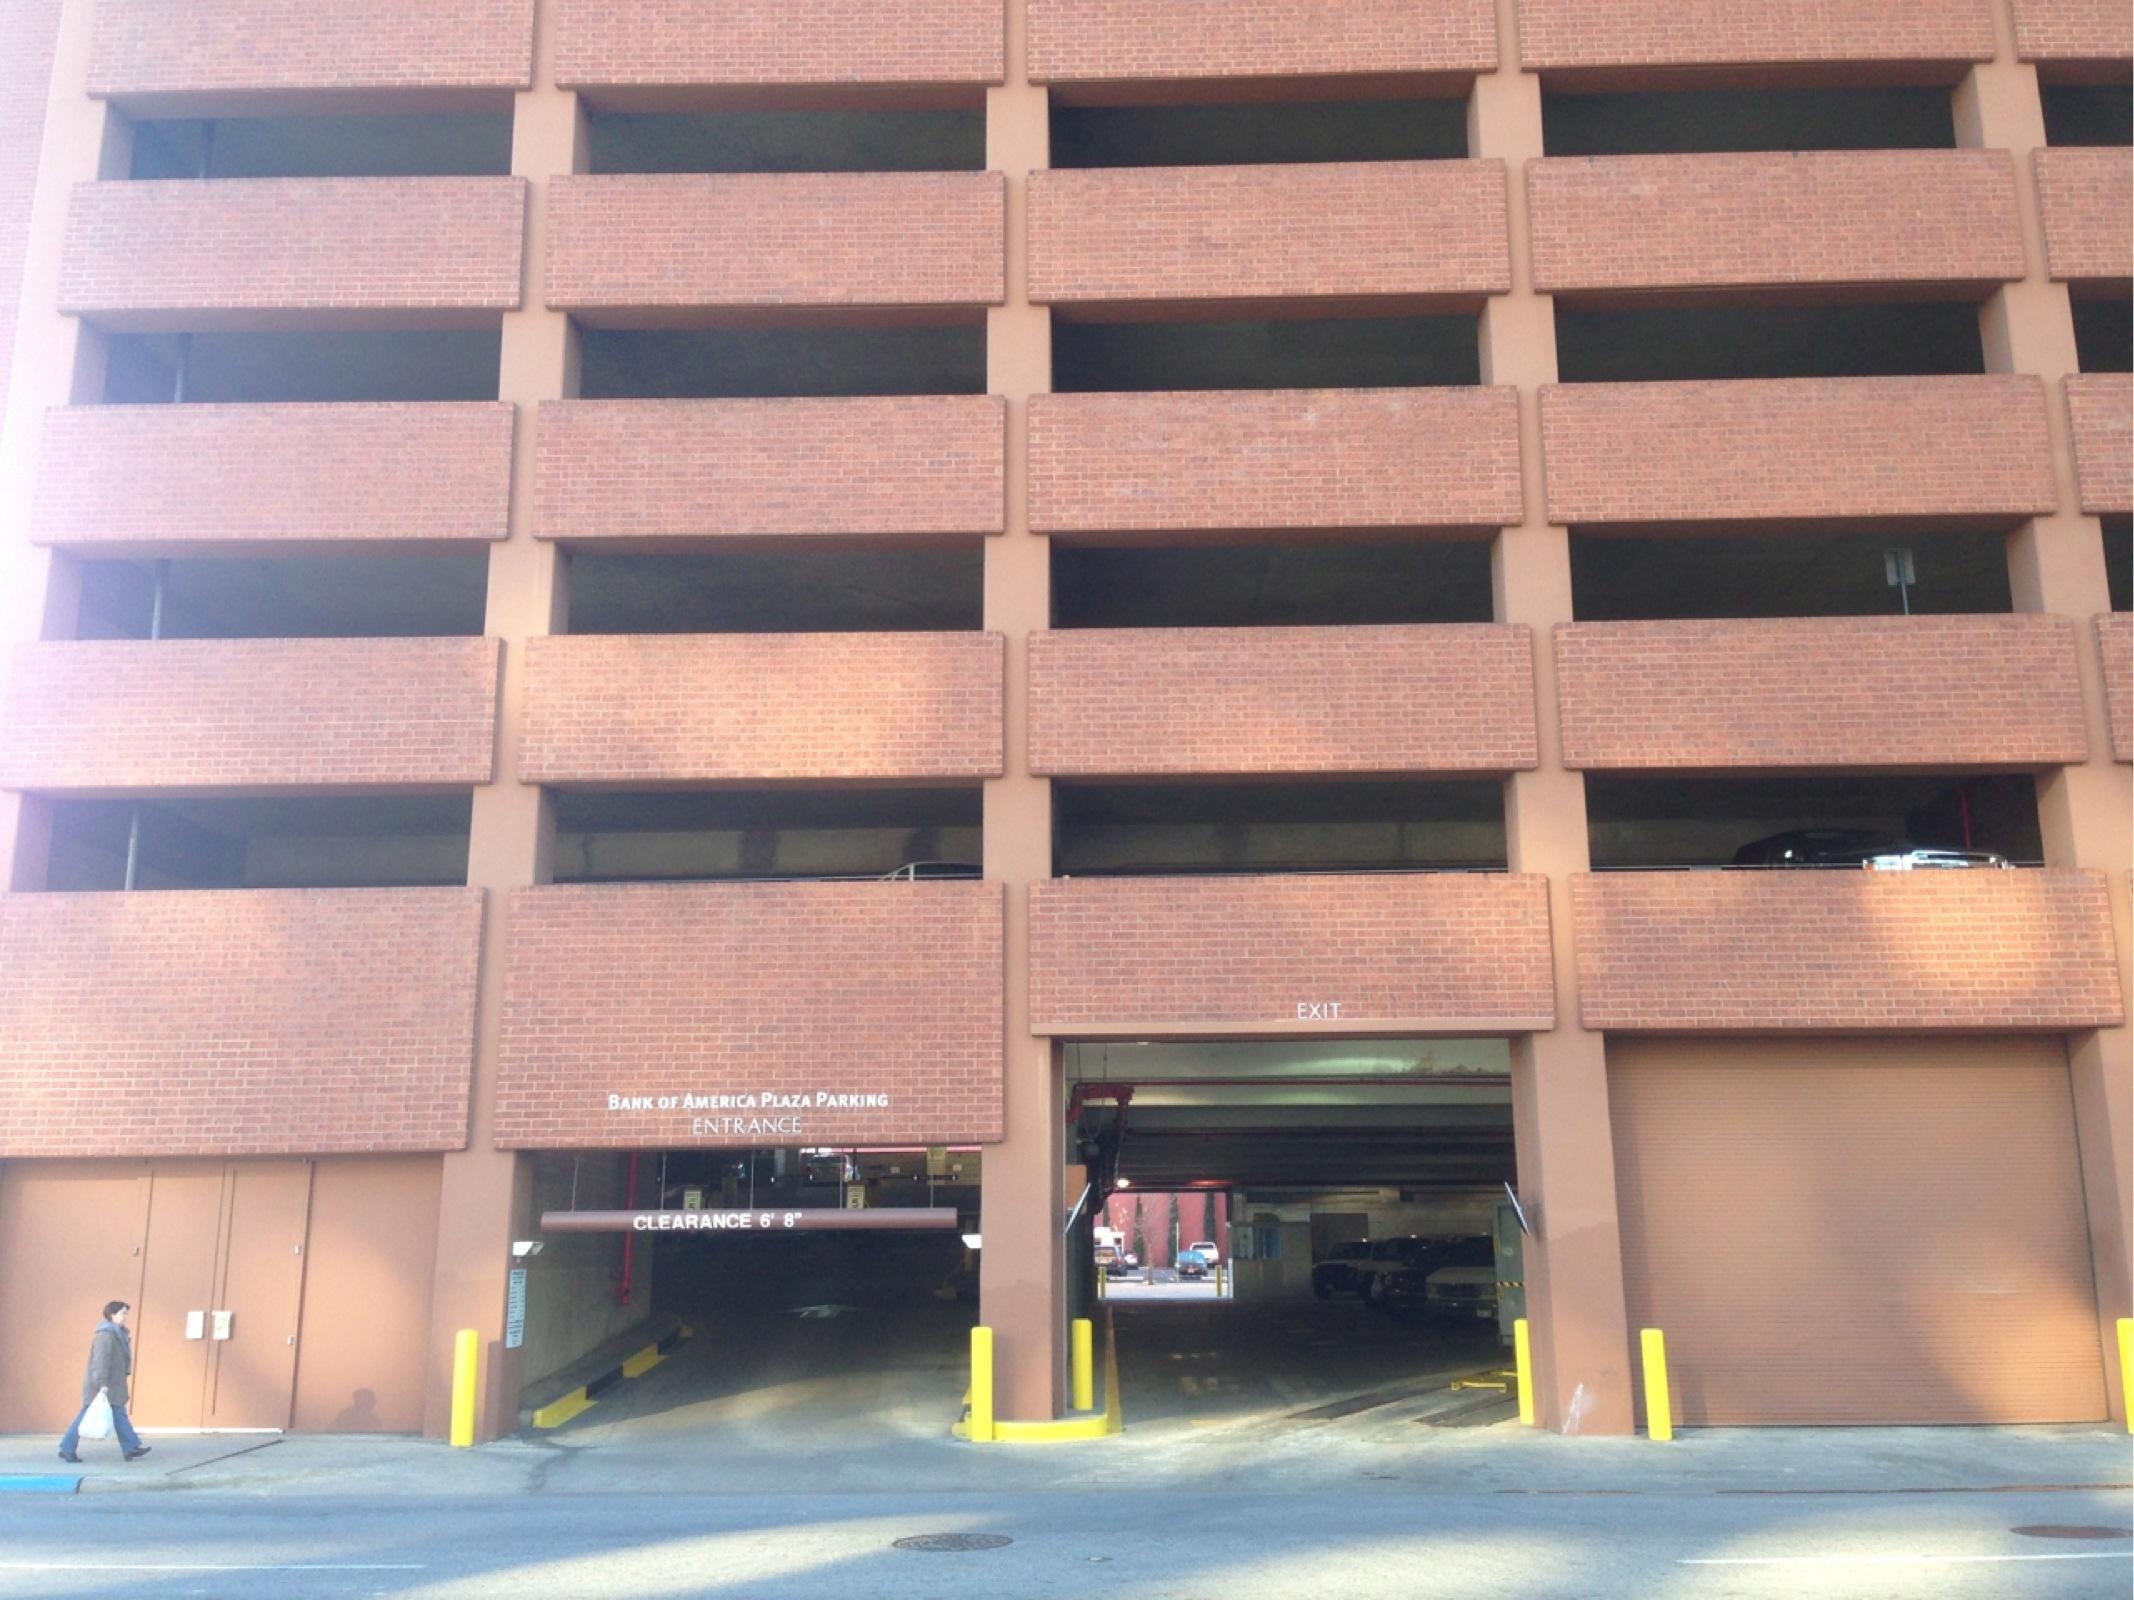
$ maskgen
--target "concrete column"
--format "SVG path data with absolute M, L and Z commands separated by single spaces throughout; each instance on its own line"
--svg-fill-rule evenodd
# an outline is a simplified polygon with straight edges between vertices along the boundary
M 2090 760 L 2044 772 L 2036 778 L 2041 830 L 2047 863 L 2101 869 L 2108 884 L 2123 996 L 2134 996 L 2134 937 L 2130 937 L 2129 878 L 2134 865 L 2134 787 L 2128 766 L 2113 761 L 2100 659 L 2090 619 L 2111 609 L 2099 521 L 2081 513 L 2062 380 L 2079 369 L 2068 289 L 2049 280 L 2031 156 L 2047 144 L 2036 69 L 2017 60 L 2008 0 L 1995 0 L 1997 58 L 1971 70 L 1953 99 L 1960 146 L 2010 150 L 2014 160 L 2026 257 L 2025 277 L 1995 292 L 1981 307 L 1981 334 L 1989 371 L 2037 375 L 2043 380 L 2058 499 L 2056 513 L 2026 522 L 2008 541 L 2011 590 L 2017 610 L 2066 614 L 2076 620 Z M 2108 1393 L 2115 1419 L 2127 1415 L 2115 1345 L 2115 1320 L 2134 1311 L 2134 1080 L 2134 1030 L 2123 1027 L 2074 1033 L 2069 1049 Z
M 1062 1410 L 1065 1376 L 1063 1223 L 1064 1077 L 1060 1051 L 1029 1032 L 1028 886 L 1051 875 L 1051 784 L 1028 773 L 1027 637 L 1050 624 L 1050 544 L 1029 530 L 1026 431 L 1027 400 L 1051 384 L 1050 314 L 1028 302 L 1025 222 L 1028 173 L 1048 165 L 1048 93 L 1028 83 L 1025 61 L 1025 5 L 1009 0 L 1006 84 L 987 91 L 987 161 L 1007 179 L 1006 302 L 987 313 L 988 391 L 1007 397 L 1006 532 L 985 544 L 984 626 L 1006 636 L 1006 760 L 1004 776 L 983 786 L 983 861 L 986 879 L 1006 885 L 1006 1120 L 1003 1141 L 985 1149 L 982 1193 L 981 1320 L 995 1331 L 996 1415 L 1015 1420 L 1049 1420 Z
M 1557 1024 L 1552 1032 L 1515 1037 L 1512 1050 L 1515 1143 L 1521 1196 L 1535 1231 L 1527 1242 L 1524 1266 L 1540 1422 L 1563 1433 L 1625 1433 L 1634 1429 L 1628 1327 L 1620 1250 L 1604 1038 L 1579 1026 L 1569 896 L 1570 875 L 1589 868 L 1584 776 L 1562 766 L 1551 626 L 1573 616 L 1567 531 L 1547 523 L 1538 405 L 1540 388 L 1557 380 L 1552 299 L 1533 292 L 1523 165 L 1543 153 L 1539 79 L 1517 71 L 1516 0 L 1498 0 L 1500 70 L 1478 78 L 1469 114 L 1470 156 L 1504 160 L 1508 169 L 1513 290 L 1489 300 L 1481 321 L 1481 379 L 1519 389 L 1524 517 L 1499 535 L 1493 550 L 1494 619 L 1534 629 L 1540 765 L 1506 782 L 1506 821 L 1510 868 L 1548 876 L 1556 993 Z
M 90 97 L 86 86 L 95 0 L 66 0 L 59 20 L 30 216 L 14 345 L 0 427 L 0 692 L 16 645 L 36 640 L 73 637 L 78 607 L 78 585 L 72 563 L 28 542 L 28 527 L 43 418 L 49 407 L 101 401 L 105 343 L 97 330 L 57 310 L 65 219 L 75 183 L 125 176 L 131 153 L 131 127 L 104 102 Z M 0 889 L 42 889 L 49 864 L 49 809 L 36 798 L 0 791 Z
M 578 389 L 578 336 L 568 316 L 542 307 L 548 178 L 584 169 L 585 129 L 577 95 L 555 88 L 552 63 L 555 6 L 543 0 L 537 17 L 535 86 L 516 97 L 512 172 L 529 181 L 528 226 L 520 308 L 503 317 L 498 397 L 516 406 L 509 537 L 490 552 L 485 632 L 504 641 L 495 781 L 473 792 L 468 882 L 487 891 L 468 1146 L 445 1157 L 433 1299 L 424 1431 L 441 1436 L 448 1428 L 452 1339 L 457 1329 L 475 1328 L 484 1339 L 484 1380 L 477 1435 L 489 1439 L 515 1428 L 520 1378 L 518 1353 L 502 1348 L 512 1238 L 530 1236 L 531 1168 L 525 1157 L 493 1147 L 493 1120 L 510 890 L 550 879 L 554 831 L 550 802 L 540 787 L 515 781 L 527 639 L 561 630 L 567 606 L 567 567 L 560 551 L 533 538 L 535 411 L 540 400 L 572 397 Z

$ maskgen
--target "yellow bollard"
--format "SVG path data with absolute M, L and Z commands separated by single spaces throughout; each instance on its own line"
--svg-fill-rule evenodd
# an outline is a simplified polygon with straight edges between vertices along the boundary
M 1518 1408 L 1518 1417 L 1521 1425 L 1532 1426 L 1535 1422 L 1535 1403 L 1533 1387 L 1529 1325 L 1525 1318 L 1517 1318 L 1513 1325 Z
M 2116 1325 L 2122 1387 L 2122 1403 L 2127 1413 L 2127 1430 L 2134 1434 L 2134 1318 L 2119 1318 Z
M 476 1329 L 461 1329 L 455 1336 L 449 1444 L 454 1447 L 471 1447 L 475 1441 L 476 1415 L 480 1351 L 480 1334 Z
M 1673 1436 L 1672 1414 L 1663 1330 L 1648 1328 L 1640 1331 L 1645 1385 L 1648 1438 L 1659 1441 L 1671 1440 Z
M 971 1386 L 968 1436 L 972 1442 L 992 1442 L 995 1438 L 994 1385 L 994 1337 L 992 1328 L 979 1326 L 971 1330 Z
M 1071 1406 L 1075 1411 L 1088 1411 L 1094 1409 L 1094 1363 L 1093 1324 L 1090 1319 L 1078 1318 L 1070 1323 L 1071 1347 Z

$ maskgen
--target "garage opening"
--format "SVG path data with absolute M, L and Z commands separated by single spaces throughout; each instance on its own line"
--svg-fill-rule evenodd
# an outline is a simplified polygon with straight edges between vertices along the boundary
M 1315 1427 L 1338 1422 L 1366 1428 L 1485 1426 L 1514 1419 L 1509 1329 L 1524 1310 L 1519 1229 L 1506 1185 L 1516 1186 L 1508 1042 L 1501 1039 L 1312 1040 L 1191 1040 L 1067 1045 L 1070 1138 L 1078 1144 L 1092 1190 L 1086 1223 L 1069 1232 L 1069 1303 L 1101 1304 L 1115 1325 L 1123 1391 L 1134 1419 L 1229 1427 Z
M 595 635 L 977 631 L 983 624 L 983 552 L 975 538 L 944 548 L 832 548 L 780 543 L 776 548 L 707 551 L 684 554 L 622 554 L 579 550 L 571 558 L 569 631 Z
M 593 173 L 720 174 L 820 172 L 983 171 L 985 166 L 983 112 L 976 110 L 823 110 L 663 113 L 597 113 L 587 120 L 588 171 Z
M 1418 539 L 1174 546 L 1072 546 L 1053 540 L 1053 621 L 1060 628 L 1251 627 L 1486 623 L 1493 620 L 1489 544 L 1483 540 Z
M 1556 307 L 1559 371 L 1564 383 L 1957 375 L 1976 375 L 1986 372 L 1976 307 L 1959 301 L 1800 305 L 1675 305 L 1651 309 L 1577 308 L 1560 295 Z
M 453 115 L 268 117 L 140 120 L 134 123 L 130 177 L 139 180 L 472 176 L 503 176 L 510 172 L 512 118 L 507 108 L 495 112 Z
M 985 331 L 982 325 L 731 327 L 695 329 L 586 329 L 583 336 L 580 395 L 587 399 L 675 399 L 979 394 L 985 391 Z
M 2013 610 L 2004 535 L 1959 530 L 1935 530 L 1899 535 L 1827 532 L 1748 534 L 1692 528 L 1671 536 L 1617 536 L 1603 528 L 1573 528 L 1570 540 L 1574 609 L 1579 621 L 1758 617 L 2005 614 Z M 1901 592 L 1887 581 L 1887 556 L 1894 547 L 1910 553 L 1914 578 Z
M 497 326 L 484 329 L 199 332 L 184 334 L 113 334 L 108 341 L 102 399 L 105 404 L 213 404 L 494 401 L 497 396 L 501 334 Z
M 1440 99 L 1313 101 L 1182 105 L 1078 106 L 1054 102 L 1050 117 L 1052 167 L 1154 167 L 1464 159 L 1468 154 L 1465 100 Z
M 1956 140 L 1949 90 L 1934 85 L 1836 88 L 1713 88 L 1667 92 L 1566 94 L 1543 89 L 1544 148 L 1547 156 L 1624 156 L 1654 154 L 1827 150 L 1954 149 Z
M 1078 321 L 1056 316 L 1053 333 L 1053 385 L 1056 392 L 1135 392 L 1473 386 L 1480 382 L 1477 318 L 1467 314 L 1149 322 Z
M 782 1146 L 634 1151 L 543 1152 L 534 1158 L 534 1196 L 543 1249 L 526 1264 L 523 1378 L 529 1408 L 613 1365 L 601 1352 L 661 1345 L 666 1354 L 654 1369 L 602 1391 L 598 1409 L 575 1426 L 581 1435 L 621 1427 L 640 1439 L 666 1432 L 733 1450 L 849 1447 L 854 1423 L 937 1439 L 968 1371 L 969 1329 L 977 1322 L 977 1239 L 981 1158 L 975 1147 L 834 1148 Z M 735 1118 L 783 1114 L 758 1105 L 732 1111 Z

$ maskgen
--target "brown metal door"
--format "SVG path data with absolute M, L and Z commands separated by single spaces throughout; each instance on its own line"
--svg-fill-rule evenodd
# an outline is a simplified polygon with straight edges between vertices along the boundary
M 2059 1039 L 1999 1038 L 1962 1040 L 1611 1041 L 1610 1092 L 1626 1290 L 1632 1324 L 1665 1331 L 1678 1417 L 1691 1424 L 2031 1423 L 2097 1421 L 2106 1415 L 2102 1362 L 2065 1048 Z
M 311 1188 L 311 1168 L 305 1161 L 264 1164 L 236 1163 L 226 1171 L 223 1206 L 224 1235 L 209 1323 L 209 1356 L 201 1424 L 211 1428 L 286 1428 L 289 1424 L 296 1368 L 298 1323 L 303 1283 L 303 1254 Z
M 150 1194 L 149 1172 L 145 1164 L 27 1162 L 0 1163 L 0 1432 L 60 1430 L 77 1410 L 90 1339 L 103 1305 L 111 1299 L 140 1303 Z
M 132 1421 L 141 1426 L 187 1429 L 202 1426 L 209 1354 L 205 1318 L 212 1306 L 223 1232 L 224 1163 L 158 1163 L 151 1179 L 142 1287 L 133 1318 L 134 1375 Z M 198 1312 L 201 1337 L 188 1337 L 188 1318 Z

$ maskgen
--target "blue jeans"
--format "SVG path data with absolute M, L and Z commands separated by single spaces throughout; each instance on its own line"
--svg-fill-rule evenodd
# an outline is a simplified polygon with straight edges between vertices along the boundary
M 112 1411 L 116 1438 L 123 1451 L 130 1453 L 140 1447 L 140 1439 L 130 1422 L 124 1406 L 113 1402 Z M 79 1428 L 89 1406 L 85 1403 L 60 1441 L 59 1450 L 64 1455 L 78 1454 Z

